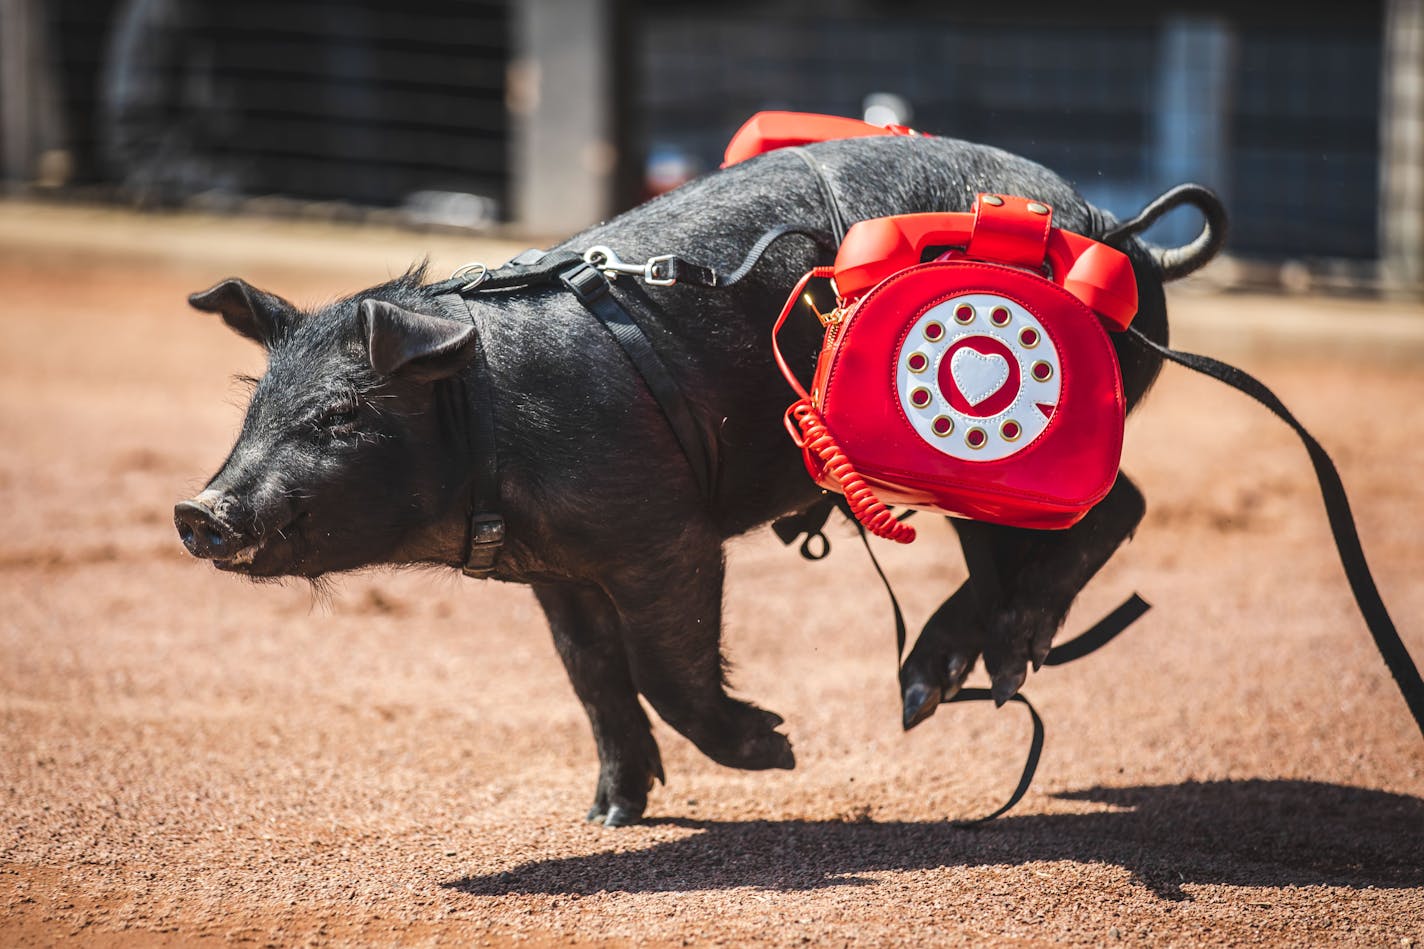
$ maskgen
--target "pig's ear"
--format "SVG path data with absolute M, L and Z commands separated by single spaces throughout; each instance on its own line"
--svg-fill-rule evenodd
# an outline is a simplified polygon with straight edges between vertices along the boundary
M 207 290 L 192 294 L 188 298 L 190 305 L 201 311 L 220 314 L 225 322 L 238 333 L 267 347 L 285 332 L 296 309 L 281 298 L 258 289 L 238 278 L 230 278 Z
M 383 301 L 368 299 L 360 303 L 359 314 L 364 328 L 371 365 L 379 375 L 400 374 L 424 383 L 448 377 L 466 366 L 475 355 L 478 340 L 474 326 L 413 312 Z

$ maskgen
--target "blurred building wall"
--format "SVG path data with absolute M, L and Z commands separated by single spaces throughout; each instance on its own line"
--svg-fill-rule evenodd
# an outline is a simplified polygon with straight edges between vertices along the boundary
M 68 176 L 65 161 L 66 131 L 59 87 L 60 71 L 56 67 L 48 20 L 35 0 L 0 0 L 0 179 L 6 182 L 61 181 Z
M 73 173 L 69 184 L 95 195 L 163 205 L 201 201 L 219 204 L 270 195 L 365 206 L 397 206 L 416 198 L 432 214 L 450 206 L 480 211 L 488 221 L 503 213 L 508 197 L 510 123 L 505 102 L 505 73 L 510 47 L 509 3 L 497 0 L 242 0 L 0 0 L 9 7 L 24 7 L 53 39 L 50 67 L 62 79 Z M 0 88 L 6 103 L 27 94 L 22 88 Z
M 1389 0 L 1385 34 L 1385 110 L 1382 125 L 1382 177 L 1381 226 L 1383 263 L 1390 283 L 1396 287 L 1424 288 L 1424 0 Z
M 1284 15 L 1273 3 L 1183 0 L 1168 7 L 1116 0 L 1070 8 L 1040 0 L 976 6 L 907 0 L 401 0 L 0 0 L 0 159 L 11 187 L 44 186 L 93 198 L 165 205 L 243 206 L 270 198 L 385 211 L 414 222 L 476 228 L 502 222 L 545 237 L 569 233 L 715 166 L 728 136 L 756 109 L 785 108 L 853 115 L 886 110 L 927 131 L 994 144 L 1041 161 L 1071 179 L 1094 203 L 1125 214 L 1179 179 L 1200 179 L 1226 196 L 1234 216 L 1230 252 L 1244 259 L 1317 262 L 1424 287 L 1424 164 L 1420 0 L 1362 0 L 1350 6 L 1301 0 Z M 1183 211 L 1164 220 L 1151 236 L 1165 244 L 1182 240 L 1196 223 Z
M 749 113 L 767 107 L 860 115 L 870 94 L 892 94 L 908 107 L 907 122 L 932 133 L 993 144 L 1038 160 L 1073 181 L 1090 200 L 1124 215 L 1167 187 L 1190 177 L 1217 188 L 1229 201 L 1233 214 L 1232 253 L 1260 258 L 1329 258 L 1374 262 L 1380 254 L 1378 222 L 1382 6 L 1365 0 L 1342 17 L 1339 5 L 1299 3 L 1287 15 L 1263 3 L 1097 4 L 1072 7 L 1026 0 L 996 5 L 842 2 L 831 11 L 791 2 L 710 4 L 644 0 L 637 113 L 652 186 L 675 179 L 670 167 L 692 173 L 714 167 L 726 138 Z M 1194 223 L 1186 212 L 1155 230 L 1153 237 L 1169 243 L 1186 237 Z
M 510 217 L 528 231 L 545 234 L 569 233 L 609 215 L 619 157 L 614 128 L 619 105 L 616 95 L 613 43 L 615 4 L 602 0 L 523 0 L 514 7 L 515 55 L 510 67 L 507 99 L 513 118 L 513 204 Z

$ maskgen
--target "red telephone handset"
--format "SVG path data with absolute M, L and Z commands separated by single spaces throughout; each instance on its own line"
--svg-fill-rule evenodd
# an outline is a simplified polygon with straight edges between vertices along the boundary
M 804 145 L 825 140 L 890 135 L 917 136 L 924 134 L 901 125 L 876 126 L 853 118 L 807 113 L 780 111 L 764 111 L 755 114 L 736 132 L 726 148 L 723 164 L 724 168 L 768 151 L 784 147 Z
M 1126 330 L 1137 310 L 1136 282 L 1129 259 L 1121 252 L 1079 234 L 1051 227 L 1052 212 L 1045 204 L 1007 195 L 980 195 L 972 212 L 929 212 L 868 220 L 852 225 L 839 249 L 834 267 L 837 291 L 850 300 L 899 270 L 921 263 L 925 251 L 933 247 L 960 247 L 966 257 L 1035 269 L 1048 268 L 1049 276 L 1103 318 L 1116 331 Z M 986 198 L 1000 204 L 984 204 Z
M 848 231 L 832 268 L 817 268 L 802 278 L 775 325 L 778 332 L 810 278 L 831 277 L 837 296 L 810 393 L 805 390 L 776 351 L 777 362 L 801 399 L 787 411 L 787 428 L 803 451 L 809 473 L 821 486 L 845 492 L 857 517 L 877 534 L 908 543 L 915 531 L 892 516 L 884 502 L 1023 527 L 1066 528 L 1079 520 L 1112 486 L 1120 457 L 1125 403 L 1116 356 L 1105 330 L 1125 330 L 1137 310 L 1136 283 L 1130 261 L 1121 252 L 1083 236 L 1052 227 L 1052 209 L 1040 202 L 1010 195 L 980 194 L 971 212 L 913 214 L 858 222 Z M 923 260 L 935 248 L 948 249 L 933 261 Z

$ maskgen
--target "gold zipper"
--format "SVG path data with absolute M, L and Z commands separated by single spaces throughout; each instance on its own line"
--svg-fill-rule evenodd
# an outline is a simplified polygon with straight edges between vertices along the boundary
M 817 309 L 810 293 L 805 293 L 803 297 L 803 301 L 818 319 L 824 327 L 831 328 L 839 325 L 844 315 L 839 306 L 824 314 Z

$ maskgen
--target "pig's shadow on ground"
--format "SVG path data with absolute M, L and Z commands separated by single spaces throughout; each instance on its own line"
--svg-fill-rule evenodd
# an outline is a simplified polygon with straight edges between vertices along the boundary
M 511 870 L 449 882 L 445 886 L 471 895 L 634 893 L 711 890 L 748 886 L 787 891 L 862 884 L 859 873 L 957 866 L 1015 865 L 1033 861 L 1069 860 L 1119 865 L 1160 897 L 1186 900 L 1182 884 L 1407 888 L 1424 885 L 1424 799 L 1332 784 L 1297 781 L 1251 780 L 1085 790 L 1058 795 L 1063 799 L 1104 803 L 1119 808 L 1106 812 L 1008 817 L 976 829 L 959 829 L 946 822 L 708 821 L 671 818 L 650 823 L 697 829 L 700 833 L 644 849 L 529 862 Z

